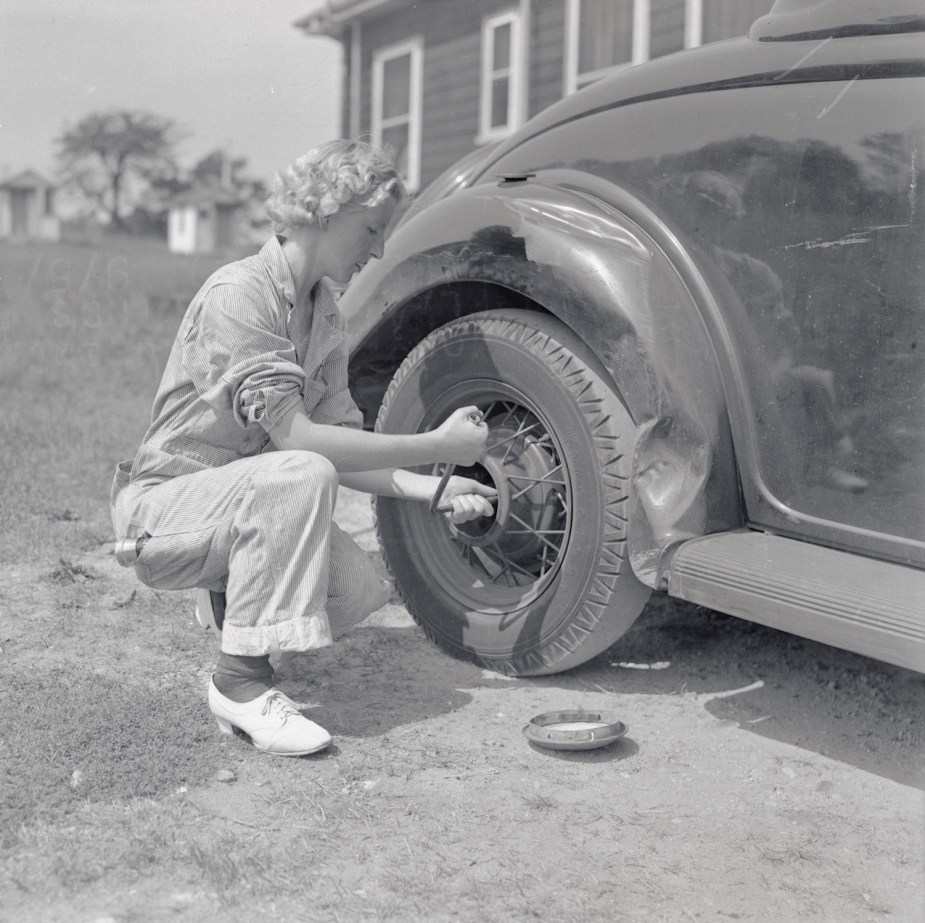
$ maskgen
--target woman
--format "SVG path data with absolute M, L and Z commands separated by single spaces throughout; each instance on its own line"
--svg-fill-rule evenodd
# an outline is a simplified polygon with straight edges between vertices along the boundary
M 310 151 L 278 175 L 266 205 L 275 233 L 257 255 L 225 266 L 210 277 L 192 301 L 181 324 L 153 405 L 152 422 L 134 459 L 118 466 L 111 496 L 114 527 L 141 582 L 159 589 L 201 588 L 196 616 L 221 630 L 221 654 L 209 687 L 208 702 L 222 732 L 245 731 L 259 750 L 284 756 L 320 751 L 332 741 L 327 731 L 305 718 L 273 683 L 270 653 L 303 651 L 327 645 L 384 603 L 388 595 L 363 552 L 331 520 L 338 485 L 413 501 L 430 501 L 439 479 L 402 468 L 440 462 L 472 464 L 486 447 L 487 427 L 470 419 L 471 407 L 460 408 L 434 431 L 409 436 L 363 432 L 361 414 L 348 393 L 345 324 L 322 278 L 345 284 L 370 258 L 382 257 L 385 230 L 406 191 L 392 163 L 382 151 L 362 142 L 336 141 Z M 468 479 L 453 476 L 444 491 L 456 522 L 491 514 L 493 489 Z

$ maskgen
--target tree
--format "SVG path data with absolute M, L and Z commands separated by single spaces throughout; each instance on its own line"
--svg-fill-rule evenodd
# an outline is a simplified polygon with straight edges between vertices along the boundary
M 234 157 L 219 149 L 215 149 L 198 161 L 193 168 L 192 175 L 194 181 L 203 184 L 218 184 L 233 188 L 241 184 L 245 185 L 251 182 L 241 176 L 247 165 L 247 160 L 243 157 Z
M 248 161 L 244 156 L 235 157 L 221 149 L 214 149 L 198 161 L 192 169 L 192 183 L 203 185 L 220 185 L 236 191 L 246 200 L 264 200 L 268 190 L 262 180 L 253 177 L 247 174 Z
M 125 217 L 139 201 L 152 181 L 175 174 L 174 149 L 180 134 L 172 121 L 142 110 L 113 110 L 87 114 L 73 127 L 65 130 L 56 142 L 58 159 L 65 180 L 78 188 L 82 194 L 104 213 L 112 227 L 123 229 Z

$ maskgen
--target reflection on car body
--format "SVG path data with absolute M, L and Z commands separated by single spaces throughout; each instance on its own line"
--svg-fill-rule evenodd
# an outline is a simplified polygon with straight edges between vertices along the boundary
M 550 672 L 578 664 L 618 639 L 654 589 L 899 664 L 925 670 L 925 409 L 922 152 L 925 148 L 925 19 L 910 1 L 796 3 L 790 0 L 756 23 L 749 38 L 673 55 L 604 80 L 553 106 L 489 152 L 404 218 L 381 265 L 365 269 L 342 300 L 354 334 L 354 383 L 360 401 L 381 428 L 425 428 L 451 395 L 478 404 L 507 447 L 478 473 L 495 483 L 519 512 L 482 535 L 461 537 L 385 500 L 378 509 L 383 545 L 414 616 L 450 652 L 514 674 Z M 515 555 L 510 551 L 522 533 L 533 536 Z

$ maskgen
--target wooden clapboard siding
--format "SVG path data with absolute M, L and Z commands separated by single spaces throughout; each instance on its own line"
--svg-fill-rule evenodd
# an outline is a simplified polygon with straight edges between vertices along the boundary
M 480 87 L 481 33 L 483 17 L 520 7 L 519 0 L 418 0 L 416 6 L 402 5 L 362 21 L 359 127 L 362 134 L 371 132 L 372 61 L 376 50 L 419 36 L 423 39 L 423 70 L 421 188 L 476 146 Z M 565 0 L 530 0 L 527 115 L 532 116 L 560 99 L 564 91 Z M 746 34 L 753 21 L 769 11 L 774 0 L 703 0 L 702 42 L 706 43 Z M 654 58 L 680 49 L 683 45 L 685 0 L 651 0 L 649 57 Z M 350 125 L 349 73 L 345 78 L 344 132 Z M 344 36 L 345 68 L 350 66 L 350 30 Z
M 685 5 L 684 0 L 651 0 L 650 25 L 650 44 L 649 55 L 650 59 L 681 50 L 684 44 L 684 27 Z
M 425 39 L 422 146 L 423 150 L 421 183 L 423 187 L 475 146 L 479 123 L 479 100 L 481 21 L 479 17 L 477 30 L 454 36 L 429 36 Z
M 773 0 L 703 0 L 703 43 L 711 42 L 745 35 L 754 21 L 768 12 L 773 4 Z
M 405 42 L 411 38 L 423 34 L 422 24 L 423 17 L 415 17 L 410 10 L 398 10 L 363 23 L 361 34 L 361 100 L 359 124 L 362 133 L 367 134 L 372 130 L 372 74 L 374 53 L 383 48 Z
M 528 101 L 528 115 L 533 116 L 561 98 L 563 94 L 564 80 L 565 8 L 564 0 L 533 0 L 532 6 Z
M 422 140 L 421 187 L 475 146 L 478 129 L 482 21 L 485 16 L 516 7 L 518 3 L 499 0 L 468 0 L 464 4 L 454 0 L 433 0 L 415 9 L 400 9 L 363 23 L 360 125 L 368 132 L 372 124 L 372 65 L 376 50 L 407 40 L 411 36 L 422 36 L 423 45 Z

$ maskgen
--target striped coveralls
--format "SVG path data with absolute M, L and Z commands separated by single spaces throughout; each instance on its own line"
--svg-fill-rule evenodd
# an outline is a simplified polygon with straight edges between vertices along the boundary
M 255 655 L 323 647 L 386 602 L 387 593 L 365 553 L 331 521 L 339 477 L 330 461 L 309 451 L 274 451 L 268 433 L 299 401 L 313 422 L 359 428 L 363 418 L 348 392 L 345 322 L 323 282 L 314 288 L 310 320 L 294 317 L 295 284 L 278 238 L 272 237 L 256 255 L 222 267 L 208 279 L 192 301 L 182 321 L 154 402 L 152 422 L 134 459 L 118 465 L 111 492 L 111 511 L 117 539 L 148 536 L 133 569 L 144 584 L 159 589 L 207 588 L 228 593 L 221 649 L 228 654 Z

